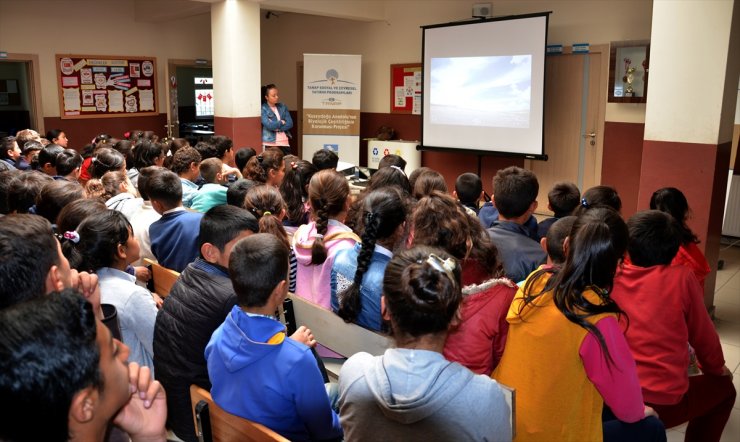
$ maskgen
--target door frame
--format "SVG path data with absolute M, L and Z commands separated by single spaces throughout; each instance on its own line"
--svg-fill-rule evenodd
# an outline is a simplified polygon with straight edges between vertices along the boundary
M 179 114 L 177 122 L 172 122 L 172 115 L 171 90 L 173 89 L 170 80 L 171 76 L 176 76 L 176 71 L 178 67 L 207 68 L 213 68 L 212 60 L 198 59 L 168 59 L 166 74 L 166 92 L 167 114 L 167 121 L 165 129 L 174 128 L 172 132 L 175 138 L 179 137 Z
M 32 125 L 35 125 L 36 129 L 42 136 L 46 133 L 44 124 L 43 113 L 41 90 L 39 58 L 37 54 L 16 53 L 8 53 L 6 58 L 0 59 L 0 62 L 21 62 L 26 63 L 27 67 L 28 84 L 30 101 L 30 120 Z

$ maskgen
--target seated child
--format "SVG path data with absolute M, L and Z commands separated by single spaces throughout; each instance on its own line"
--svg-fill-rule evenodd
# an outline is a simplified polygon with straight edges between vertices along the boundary
M 566 258 L 566 253 L 564 243 L 566 239 L 570 234 L 573 225 L 577 217 L 573 216 L 565 216 L 555 221 L 548 230 L 547 235 L 541 239 L 540 243 L 543 249 L 548 254 L 547 265 L 554 266 L 562 266 Z
M 466 208 L 466 212 L 477 217 L 479 210 L 478 204 L 483 195 L 482 181 L 479 176 L 473 173 L 464 173 L 457 177 L 455 184 L 455 189 L 453 192 L 453 196 L 458 199 L 461 205 Z
M 184 207 L 190 207 L 192 203 L 192 199 L 196 194 L 198 190 L 198 185 L 194 183 L 197 181 L 200 174 L 201 155 L 197 150 L 189 146 L 180 149 L 174 154 L 170 170 L 177 174 L 181 181 L 182 185 L 182 202 Z
M 270 234 L 255 234 L 238 242 L 233 248 L 229 261 L 229 272 L 238 301 L 222 324 L 213 334 L 205 350 L 209 377 L 212 384 L 211 394 L 215 402 L 226 411 L 264 425 L 291 440 L 301 441 L 306 440 L 339 439 L 343 435 L 337 414 L 332 410 L 317 363 L 309 348 L 317 343 L 309 330 L 302 326 L 290 337 L 286 337 L 286 326 L 274 319 L 274 313 L 286 298 L 288 291 L 288 250 L 280 239 Z
M 331 269 L 331 308 L 347 322 L 354 322 L 364 327 L 377 331 L 381 331 L 382 319 L 380 304 L 384 271 L 393 254 L 394 250 L 404 235 L 407 207 L 400 191 L 392 187 L 372 191 L 363 199 L 362 222 L 362 242 L 355 244 L 353 248 L 340 250 L 336 255 Z
M 204 213 L 213 207 L 227 203 L 227 189 L 223 184 L 227 183 L 226 176 L 222 172 L 223 164 L 221 160 L 216 158 L 210 158 L 200 162 L 200 176 L 204 179 L 205 183 L 195 194 L 192 199 L 190 207 L 194 210 Z
M 681 240 L 680 224 L 667 213 L 653 210 L 640 212 L 632 216 L 628 222 L 630 237 L 628 251 L 632 264 L 624 264 L 617 274 L 611 296 L 627 314 L 629 321 L 622 319 L 626 337 L 636 361 L 638 373 L 645 401 L 656 410 L 668 429 L 688 421 L 686 440 L 719 441 L 732 409 L 736 394 L 730 370 L 726 366 L 720 341 L 704 304 L 702 289 L 691 270 L 683 266 L 671 266 L 671 261 L 677 252 Z M 689 358 L 688 344 L 693 347 L 703 375 L 688 377 Z
M 539 238 L 545 237 L 550 226 L 559 219 L 566 216 L 571 215 L 578 206 L 580 202 L 580 192 L 578 188 L 575 184 L 568 182 L 557 182 L 548 193 L 548 209 L 554 211 L 554 216 L 538 223 L 538 234 Z
M 312 163 L 319 171 L 328 169 L 335 170 L 338 164 L 339 159 L 336 153 L 328 149 L 322 149 L 315 151 L 312 157 Z
M 199 241 L 200 256 L 184 270 L 172 288 L 157 316 L 154 334 L 154 365 L 157 375 L 167 392 L 168 414 L 168 424 L 179 438 L 189 442 L 196 441 L 189 390 L 191 384 L 196 384 L 206 389 L 212 389 L 203 353 L 214 330 L 222 323 L 237 301 L 228 272 L 228 264 L 232 247 L 240 240 L 258 231 L 257 222 L 251 214 L 240 208 L 224 205 L 209 210 L 201 220 Z
M 167 170 L 161 170 L 152 175 L 148 184 L 148 191 L 152 206 L 156 212 L 162 215 L 160 219 L 152 223 L 149 229 L 152 252 L 162 266 L 169 268 L 181 273 L 189 263 L 194 261 L 199 255 L 198 239 L 200 222 L 203 217 L 202 213 L 187 211 L 182 205 L 182 188 L 180 180 L 176 174 Z
M 536 176 L 531 171 L 514 166 L 499 170 L 494 178 L 494 193 L 493 200 L 498 213 L 498 219 L 493 222 L 488 232 L 499 253 L 507 277 L 513 281 L 520 281 L 524 279 L 541 264 L 546 261 L 546 254 L 531 236 L 531 232 L 525 225 L 531 217 L 537 206 L 537 198 L 539 186 Z
M 457 261 L 442 250 L 421 246 L 396 254 L 386 268 L 381 305 L 384 318 L 390 322 L 395 346 L 386 350 L 382 357 L 360 352 L 350 357 L 342 367 L 339 378 L 340 419 L 348 441 L 404 440 L 467 440 L 510 441 L 512 437 L 509 418 L 511 414 L 499 385 L 487 376 L 475 374 L 461 365 L 445 359 L 441 351 L 462 300 L 461 289 L 461 269 Z
M 150 379 L 148 368 L 126 363 L 129 350 L 126 345 L 112 338 L 110 331 L 94 316 L 92 306 L 74 290 L 68 289 L 20 303 L 0 311 L 0 398 L 0 413 L 3 417 L 0 427 L 0 441 L 78 441 L 103 442 L 111 424 L 127 432 L 133 442 L 166 440 L 165 419 L 167 412 L 164 392 L 158 382 Z

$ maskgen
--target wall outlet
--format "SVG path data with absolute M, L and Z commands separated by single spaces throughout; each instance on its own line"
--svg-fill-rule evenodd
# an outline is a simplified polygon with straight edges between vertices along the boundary
M 493 12 L 492 3 L 474 3 L 472 10 L 472 16 L 476 18 L 489 18 L 493 16 Z

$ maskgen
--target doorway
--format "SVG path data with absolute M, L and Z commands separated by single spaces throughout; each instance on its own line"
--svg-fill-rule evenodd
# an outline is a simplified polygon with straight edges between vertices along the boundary
M 195 145 L 198 141 L 208 140 L 214 133 L 214 100 L 212 67 L 209 60 L 168 60 L 168 111 L 167 115 L 168 137 L 181 137 L 187 139 L 191 145 Z
M 569 181 L 575 183 L 582 192 L 598 184 L 601 178 L 601 161 L 603 150 L 603 134 L 605 107 L 604 91 L 606 91 L 604 62 L 608 62 L 607 46 L 591 46 L 591 52 L 586 54 L 565 53 L 561 55 L 548 56 L 546 60 L 545 101 L 545 153 L 549 156 L 547 161 L 526 160 L 524 166 L 537 174 L 539 189 L 537 214 L 552 216 L 552 212 L 548 208 L 547 194 L 554 184 L 560 181 Z
M 44 127 L 39 110 L 41 109 L 40 100 L 40 89 L 38 85 L 38 57 L 34 55 L 20 54 L 8 54 L 7 58 L 0 59 L 0 137 L 16 134 L 19 130 L 28 129 L 33 129 L 43 134 Z

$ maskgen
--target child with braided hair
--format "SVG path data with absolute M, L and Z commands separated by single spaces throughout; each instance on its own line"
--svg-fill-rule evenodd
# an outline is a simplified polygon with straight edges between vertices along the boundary
M 288 234 L 283 226 L 282 221 L 286 215 L 285 204 L 280 193 L 274 186 L 258 185 L 249 189 L 246 194 L 243 207 L 258 219 L 259 225 L 259 233 L 267 233 L 275 235 L 290 251 L 289 292 L 295 292 L 296 286 L 296 281 L 297 263 L 295 254 L 290 246 Z
M 286 218 L 282 222 L 291 237 L 300 225 L 306 224 L 309 220 L 308 217 L 310 210 L 308 203 L 308 185 L 312 177 L 319 170 L 311 162 L 303 160 L 291 162 L 286 171 L 283 181 L 280 186 L 280 191 L 287 208 Z
M 343 176 L 332 170 L 324 170 L 316 173 L 309 182 L 308 192 L 313 221 L 300 227 L 295 233 L 293 239 L 293 249 L 298 262 L 296 290 L 296 294 L 325 308 L 330 310 L 330 274 L 335 255 L 339 250 L 351 248 L 361 239 L 344 224 L 350 203 L 348 183 Z
M 336 254 L 331 273 L 331 308 L 347 322 L 355 322 L 359 325 L 377 331 L 381 331 L 382 319 L 380 304 L 384 271 L 393 255 L 393 251 L 403 236 L 407 212 L 406 204 L 400 190 L 394 187 L 387 187 L 370 192 L 363 200 L 362 215 L 362 243 L 355 244 L 353 248 L 341 250 Z

